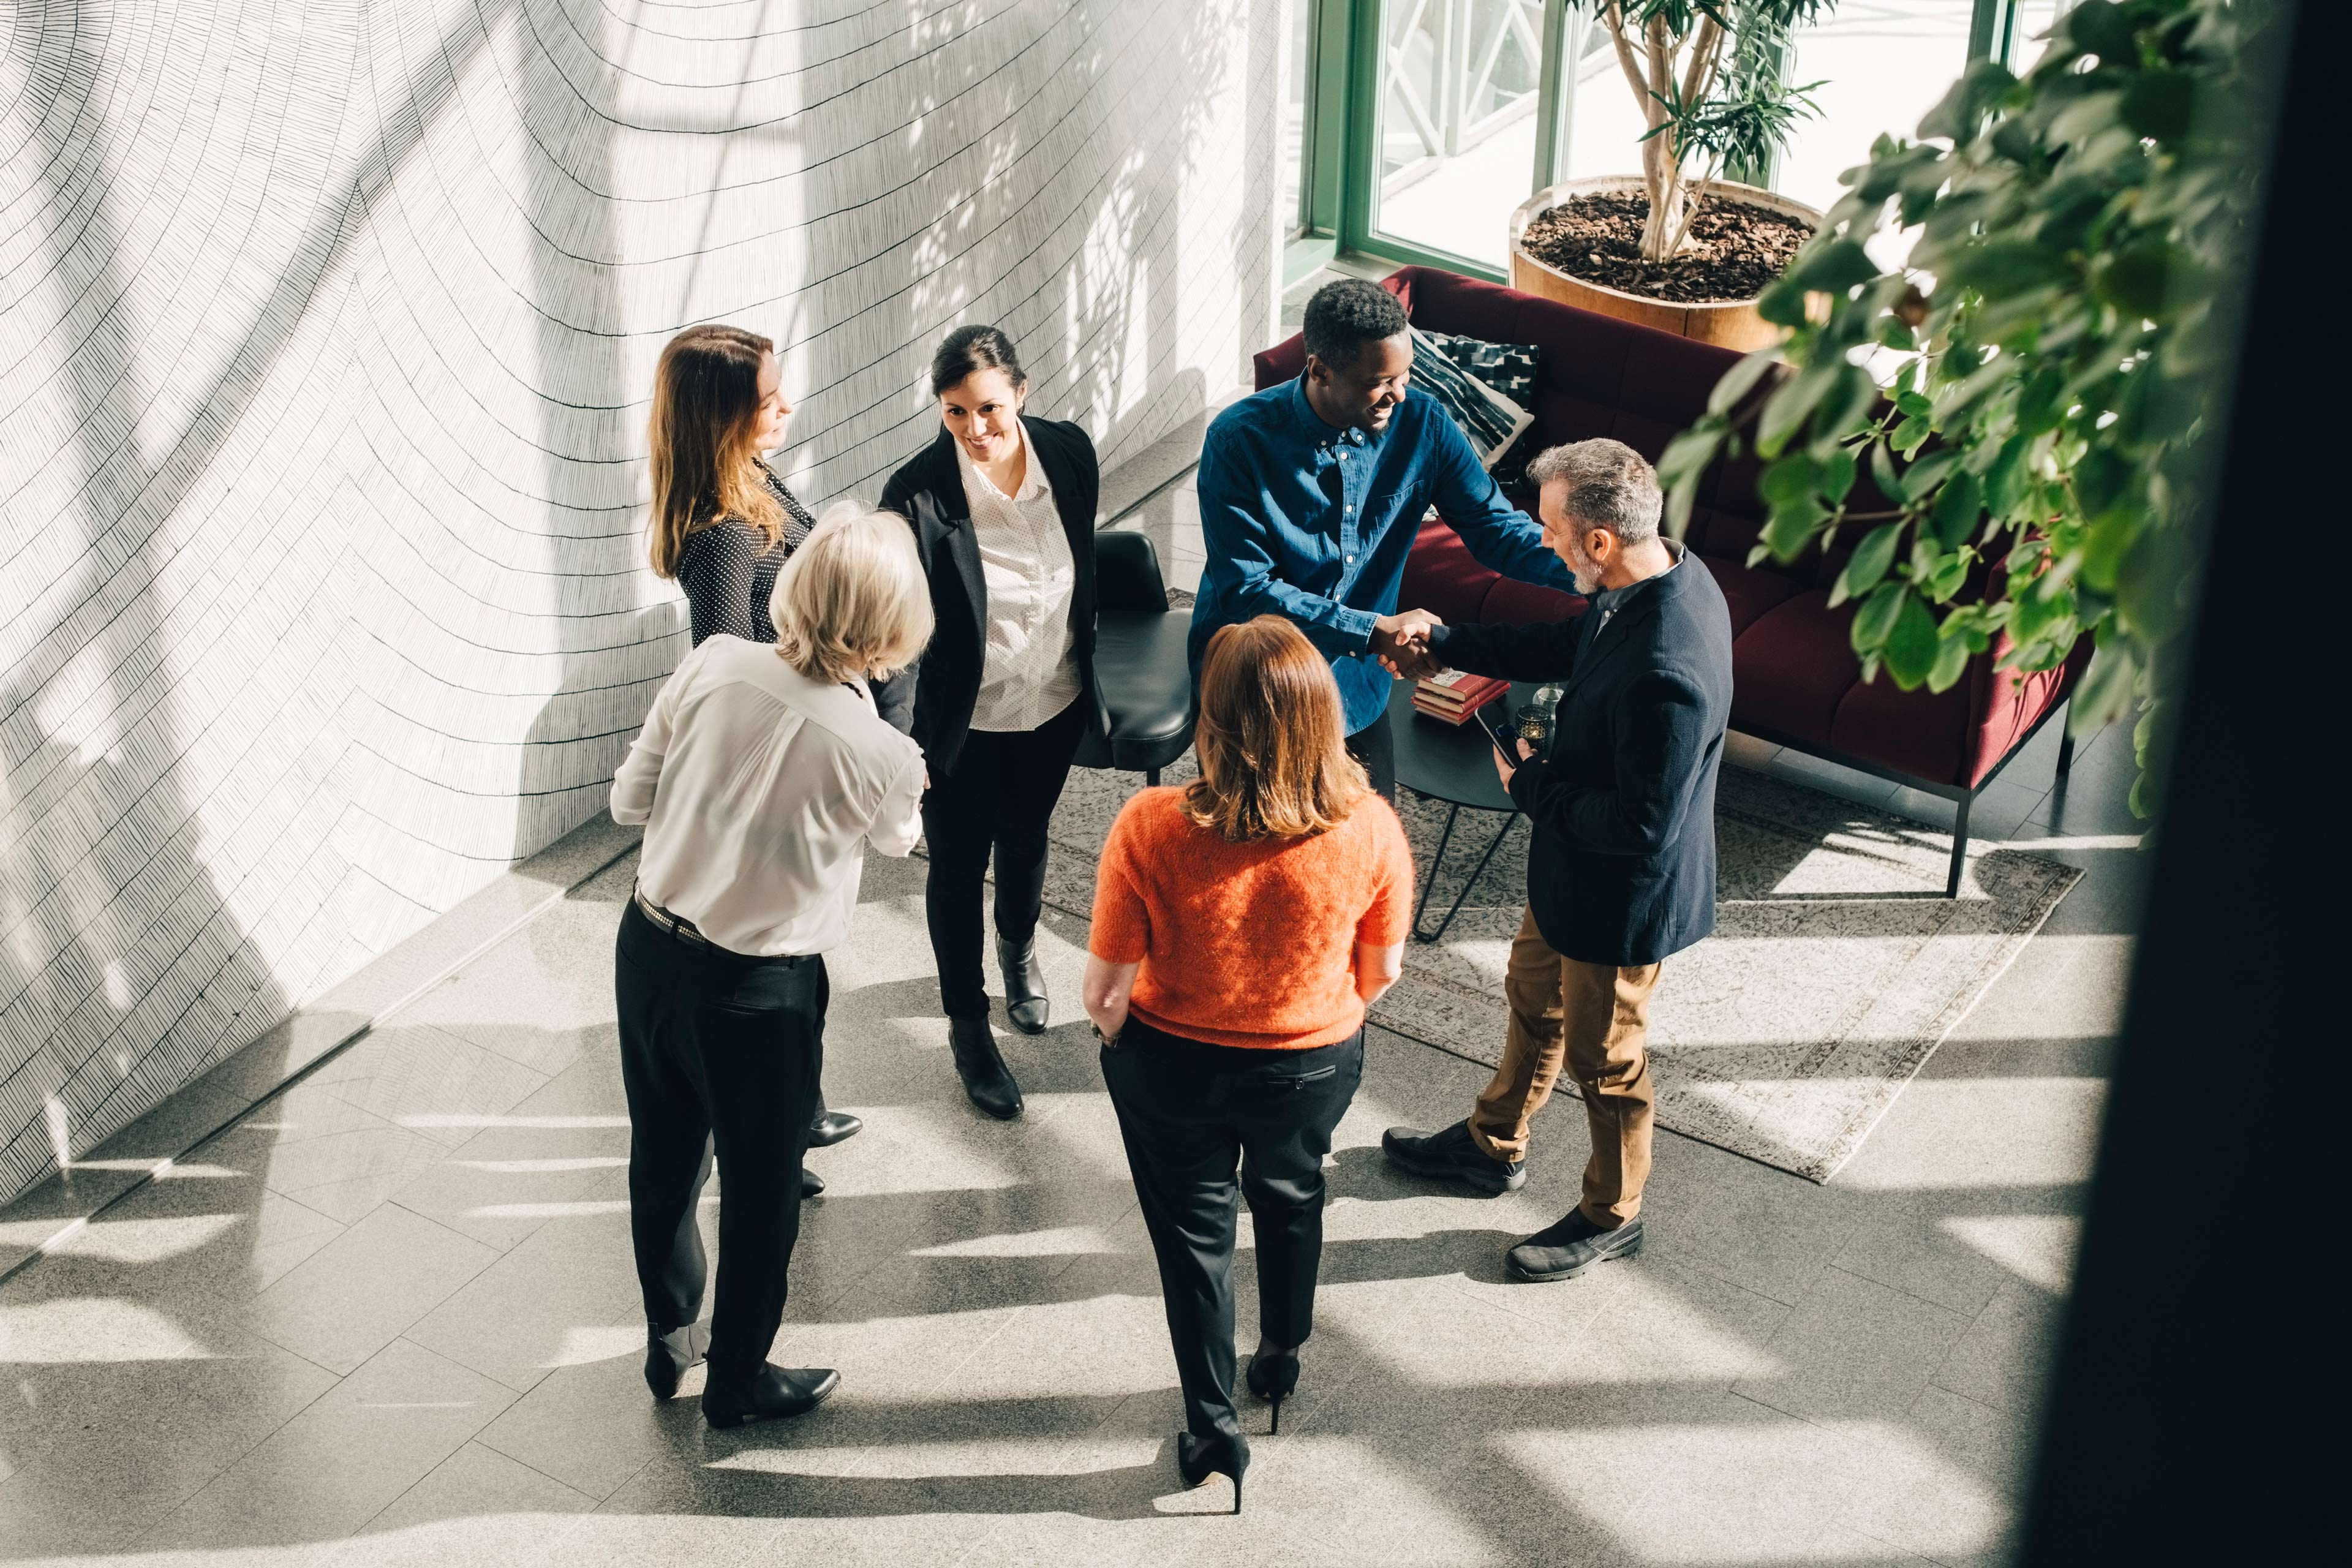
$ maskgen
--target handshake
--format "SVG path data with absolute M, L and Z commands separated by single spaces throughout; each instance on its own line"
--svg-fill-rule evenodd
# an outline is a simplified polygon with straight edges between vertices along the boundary
M 1412 610 L 1379 617 L 1370 637 L 1370 650 L 1395 678 L 1418 680 L 1434 675 L 1445 668 L 1433 655 L 1429 637 L 1431 629 L 1444 623 L 1426 610 Z

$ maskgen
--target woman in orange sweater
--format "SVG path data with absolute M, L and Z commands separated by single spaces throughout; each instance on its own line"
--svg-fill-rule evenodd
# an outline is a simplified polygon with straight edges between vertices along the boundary
M 1413 891 L 1411 855 L 1398 819 L 1347 752 L 1340 699 L 1328 663 L 1287 619 L 1268 616 L 1218 630 L 1204 651 L 1196 747 L 1202 776 L 1189 786 L 1146 789 L 1123 808 L 1102 851 L 1083 993 L 1157 1259 L 1188 1418 L 1177 1452 L 1188 1485 L 1222 1472 L 1234 1479 L 1236 1513 L 1248 1453 L 1234 1403 L 1234 1308 L 1230 1279 L 1237 1188 L 1251 1210 L 1257 1251 L 1262 1337 L 1247 1373 L 1251 1390 L 1278 1405 L 1298 1381 L 1298 1348 L 1309 1337 L 1321 1243 L 1322 1162 L 1360 1079 L 1365 1008 L 1399 976 Z

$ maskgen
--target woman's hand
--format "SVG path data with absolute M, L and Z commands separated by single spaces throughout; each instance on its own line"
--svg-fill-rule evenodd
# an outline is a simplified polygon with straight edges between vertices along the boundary
M 1354 955 L 1354 976 L 1357 994 L 1368 1008 L 1401 977 L 1404 943 L 1390 946 L 1357 945 Z
M 1129 1003 L 1133 984 L 1140 966 L 1137 963 L 1114 964 L 1089 952 L 1082 982 L 1082 1005 L 1092 1022 L 1107 1039 L 1115 1038 L 1123 1028 L 1129 1012 Z

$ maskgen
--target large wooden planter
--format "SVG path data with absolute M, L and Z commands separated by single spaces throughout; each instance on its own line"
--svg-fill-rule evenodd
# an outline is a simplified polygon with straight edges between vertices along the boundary
M 1538 192 L 1512 212 L 1509 226 L 1511 286 L 1521 291 L 1743 353 L 1776 344 L 1786 336 L 1786 330 L 1763 321 L 1751 300 L 1719 303 L 1679 303 L 1634 295 L 1577 279 L 1531 257 L 1521 244 L 1525 227 L 1538 214 L 1573 197 L 1589 195 L 1643 195 L 1645 187 L 1637 176 L 1599 176 L 1567 182 Z M 1818 210 L 1761 188 L 1732 182 L 1717 182 L 1707 197 L 1729 196 L 1796 217 L 1817 229 L 1823 216 Z

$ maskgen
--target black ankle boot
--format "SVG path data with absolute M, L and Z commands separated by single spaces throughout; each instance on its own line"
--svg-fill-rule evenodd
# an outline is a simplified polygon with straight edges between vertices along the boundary
M 1008 1019 L 1016 1029 L 1032 1036 L 1041 1034 L 1047 1026 L 1050 1005 L 1037 965 L 1034 936 L 1017 950 L 999 937 L 996 949 L 1003 979 Z
M 1287 1350 L 1274 1352 L 1262 1350 L 1253 1357 L 1246 1369 L 1245 1381 L 1250 1390 L 1259 1397 L 1268 1400 L 1272 1405 L 1269 1435 L 1278 1434 L 1280 1404 L 1295 1391 L 1300 1373 L 1300 1363 L 1297 1346 Z
M 950 1019 L 950 1044 L 956 1068 L 972 1103 L 991 1117 L 1008 1121 L 1022 1115 L 1024 1105 L 1019 1088 L 1001 1056 L 986 1019 Z
M 723 1370 L 713 1363 L 700 1404 L 705 1419 L 712 1427 L 728 1428 L 751 1421 L 790 1418 L 808 1412 L 832 1394 L 841 1384 L 838 1371 L 827 1368 L 782 1368 L 764 1363 L 748 1374 Z
M 1203 1485 L 1211 1474 L 1225 1474 L 1233 1479 L 1234 1488 L 1234 1514 L 1241 1512 L 1243 1478 L 1251 1458 L 1247 1441 L 1237 1433 L 1203 1439 L 1186 1432 L 1179 1434 L 1177 1455 L 1181 1477 L 1188 1487 Z
M 656 1399 L 667 1400 L 675 1396 L 684 1373 L 705 1360 L 710 1337 L 708 1326 L 698 1321 L 673 1330 L 663 1330 L 658 1324 L 648 1322 L 648 1345 L 643 1370 L 646 1383 Z

